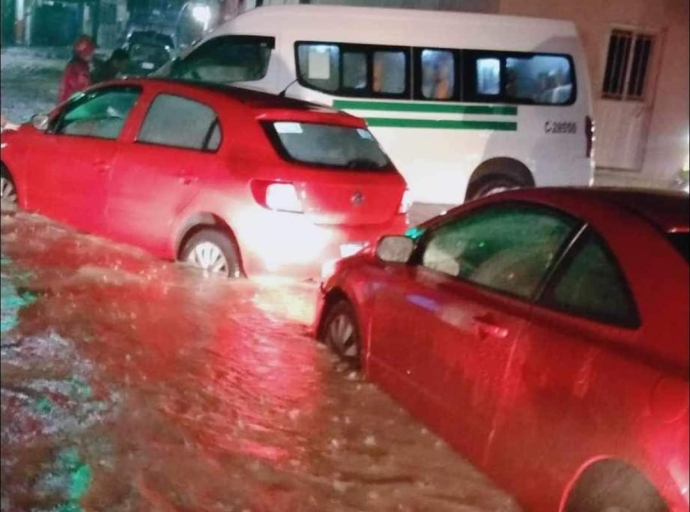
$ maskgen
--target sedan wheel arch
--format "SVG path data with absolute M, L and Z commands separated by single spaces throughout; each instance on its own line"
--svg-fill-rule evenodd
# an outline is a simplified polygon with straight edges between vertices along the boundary
M 564 496 L 561 512 L 609 512 L 614 510 L 625 512 L 669 512 L 668 507 L 654 486 L 640 470 L 625 461 L 614 459 L 602 459 L 592 463 L 583 469 L 576 477 Z

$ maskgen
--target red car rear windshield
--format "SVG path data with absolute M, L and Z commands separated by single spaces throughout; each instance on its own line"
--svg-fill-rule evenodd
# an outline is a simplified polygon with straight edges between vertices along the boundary
M 286 160 L 315 165 L 355 170 L 376 171 L 393 170 L 390 161 L 373 136 L 367 129 L 325 124 L 280 121 L 265 123 L 264 126 L 277 151 Z

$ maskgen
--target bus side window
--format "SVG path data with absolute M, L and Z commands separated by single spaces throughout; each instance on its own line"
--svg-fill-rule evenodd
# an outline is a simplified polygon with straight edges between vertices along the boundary
M 510 52 L 479 50 L 464 50 L 463 55 L 463 69 L 470 70 L 463 78 L 463 101 L 480 102 L 493 102 L 498 101 L 514 104 L 543 105 L 570 105 L 576 101 L 576 84 L 571 56 L 558 54 L 539 54 L 524 52 Z
M 318 89 L 333 92 L 338 91 L 340 84 L 340 73 L 339 68 L 340 50 L 338 46 L 325 44 L 305 44 L 298 45 L 298 71 L 301 79 L 311 85 Z
M 407 76 L 406 55 L 404 51 L 375 51 L 373 57 L 373 73 L 372 88 L 374 93 L 385 94 L 395 94 L 397 95 L 405 93 Z
M 367 54 L 364 52 L 359 52 L 342 50 L 342 84 L 343 88 L 358 91 L 362 91 L 366 89 L 368 81 L 367 62 Z
M 571 66 L 569 60 L 563 56 L 541 55 L 532 55 L 528 54 L 523 57 L 507 57 L 506 62 L 506 73 L 513 78 L 514 86 L 509 90 L 509 80 L 506 85 L 506 96 L 515 101 L 533 102 L 537 104 L 566 104 L 574 100 L 574 91 Z
M 433 100 L 448 100 L 454 98 L 456 89 L 455 82 L 455 61 L 452 51 L 424 49 L 421 53 L 421 94 L 424 99 Z
M 490 57 L 488 58 L 478 58 L 476 61 L 476 92 L 480 95 L 489 95 L 496 96 L 500 94 L 500 60 L 497 58 Z

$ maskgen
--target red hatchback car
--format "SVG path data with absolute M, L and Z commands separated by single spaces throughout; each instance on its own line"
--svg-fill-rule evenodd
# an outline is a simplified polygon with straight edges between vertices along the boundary
M 495 195 L 460 207 L 407 232 L 407 237 L 384 237 L 376 247 L 339 262 L 322 287 L 315 329 L 318 337 L 351 362 L 361 362 L 367 375 L 516 497 L 527 512 L 680 512 L 688 510 L 689 285 L 689 212 L 687 195 L 599 189 L 527 189 Z
M 132 79 L 112 82 L 93 88 L 64 104 L 47 116 L 36 116 L 32 123 L 2 134 L 2 199 L 17 201 L 20 206 L 82 229 L 144 248 L 166 259 L 182 259 L 202 268 L 232 276 L 262 274 L 319 277 L 322 262 L 348 255 L 388 231 L 405 232 L 409 205 L 405 182 L 360 119 L 320 106 L 245 90 L 172 81 Z

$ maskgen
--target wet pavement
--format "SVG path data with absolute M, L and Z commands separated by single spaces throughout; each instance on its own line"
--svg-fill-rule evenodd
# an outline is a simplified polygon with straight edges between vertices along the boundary
M 258 512 L 334 511 L 426 511 L 493 512 L 517 510 L 512 501 L 380 391 L 340 365 L 328 351 L 308 336 L 315 291 L 314 284 L 275 282 L 232 282 L 204 276 L 175 264 L 163 262 L 137 250 L 78 233 L 34 215 L 2 211 L 2 312 L 1 375 L 2 511 L 151 511 L 217 511 Z

